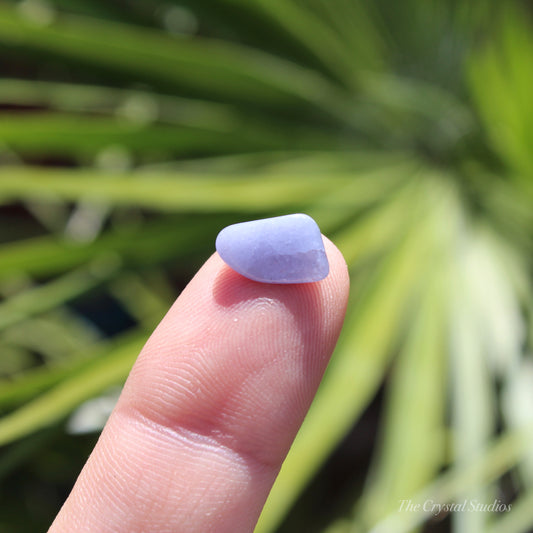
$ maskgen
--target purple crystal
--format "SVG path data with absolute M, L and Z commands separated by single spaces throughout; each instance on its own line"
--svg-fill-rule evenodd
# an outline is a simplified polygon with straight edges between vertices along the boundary
M 312 218 L 304 214 L 293 214 L 230 225 L 221 231 L 216 240 L 216 249 L 223 260 L 232 268 L 243 276 L 259 282 L 284 284 L 316 282 L 326 277 L 330 270 L 319 227 Z

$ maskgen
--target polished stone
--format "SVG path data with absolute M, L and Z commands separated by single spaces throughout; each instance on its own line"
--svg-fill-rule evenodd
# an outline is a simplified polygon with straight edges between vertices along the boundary
M 316 282 L 326 277 L 330 270 L 319 227 L 312 218 L 304 214 L 292 214 L 283 216 L 264 219 L 230 225 L 220 232 L 216 240 L 216 249 L 223 260 L 232 268 L 243 276 L 258 282 L 283 284 Z

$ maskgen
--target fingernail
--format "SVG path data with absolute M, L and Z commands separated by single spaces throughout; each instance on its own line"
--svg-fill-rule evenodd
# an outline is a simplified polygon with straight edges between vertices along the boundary
M 283 284 L 316 282 L 326 277 L 330 270 L 319 227 L 312 218 L 304 214 L 287 215 L 235 224 L 224 228 L 218 235 L 216 241 L 217 251 L 226 264 L 243 276 L 259 282 Z

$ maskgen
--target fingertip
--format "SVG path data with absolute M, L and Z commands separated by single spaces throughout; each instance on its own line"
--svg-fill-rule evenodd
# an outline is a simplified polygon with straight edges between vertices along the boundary
M 342 253 L 339 249 L 330 239 L 323 235 L 322 236 L 323 242 L 330 267 L 329 278 L 331 275 L 331 281 L 341 289 L 345 290 L 349 289 L 349 284 L 350 284 L 348 267 L 345 259 Z

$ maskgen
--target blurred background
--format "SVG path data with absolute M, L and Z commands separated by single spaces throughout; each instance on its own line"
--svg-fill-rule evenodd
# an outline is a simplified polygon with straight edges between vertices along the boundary
M 97 438 L 141 345 L 198 267 L 213 252 L 216 233 L 229 223 L 295 212 L 308 212 L 344 253 L 351 272 L 352 294 L 344 330 L 321 388 L 268 501 L 256 532 L 393 533 L 400 532 L 509 533 L 533 531 L 533 366 L 532 362 L 533 136 L 533 7 L 532 2 L 484 0 L 25 0 L 0 2 L 0 532 L 7 533 L 44 532 L 63 502 Z M 402 499 L 416 504 L 499 503 L 501 512 L 439 512 L 422 505 L 419 511 L 401 509 Z

